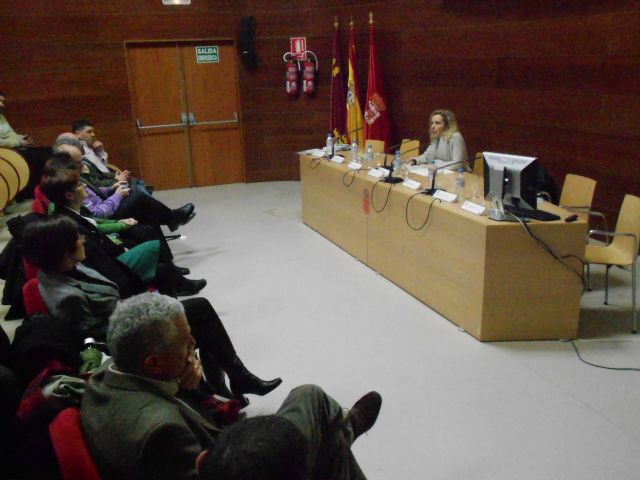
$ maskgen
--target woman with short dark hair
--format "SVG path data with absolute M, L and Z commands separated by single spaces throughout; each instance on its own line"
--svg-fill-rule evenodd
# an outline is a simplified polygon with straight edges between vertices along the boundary
M 85 259 L 84 238 L 80 235 L 77 225 L 69 218 L 59 217 L 32 223 L 25 228 L 22 244 L 23 252 L 27 261 L 40 269 L 38 273 L 39 289 L 45 304 L 53 316 L 63 321 L 81 337 L 93 337 L 101 341 L 105 340 L 109 319 L 120 299 L 118 286 L 96 271 L 80 263 Z M 208 300 L 198 297 L 181 302 L 198 347 L 206 379 L 221 396 L 231 396 L 225 384 L 224 374 L 229 375 L 231 392 L 236 395 L 248 393 L 265 395 L 281 384 L 281 378 L 265 381 L 249 372 L 238 357 L 231 341 L 220 319 Z

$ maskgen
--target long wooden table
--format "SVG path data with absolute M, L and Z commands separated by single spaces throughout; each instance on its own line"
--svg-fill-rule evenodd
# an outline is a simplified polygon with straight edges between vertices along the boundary
M 367 171 L 349 172 L 346 165 L 313 158 L 300 153 L 303 222 L 481 341 L 573 338 L 577 336 L 582 285 L 578 275 L 583 271 L 580 262 L 574 258 L 565 258 L 565 266 L 550 255 L 517 223 L 492 221 L 485 216 L 477 216 L 460 209 L 461 203 L 441 203 L 421 194 L 412 198 L 407 209 L 407 202 L 416 192 L 400 184 L 391 186 L 367 175 Z M 529 223 L 531 231 L 561 256 L 573 255 L 583 259 L 587 223 L 581 219 L 570 224 L 563 221 Z M 438 185 L 453 192 L 454 175 L 438 173 Z M 475 188 L 482 193 L 482 178 L 466 173 L 469 193 Z M 570 213 L 551 204 L 540 207 L 566 218 Z M 430 217 L 424 228 L 416 231 L 408 226 L 407 221 L 416 229 L 424 222 L 430 208 Z M 425 183 L 427 178 L 411 175 L 412 179 Z M 378 214 L 388 197 L 387 206 Z

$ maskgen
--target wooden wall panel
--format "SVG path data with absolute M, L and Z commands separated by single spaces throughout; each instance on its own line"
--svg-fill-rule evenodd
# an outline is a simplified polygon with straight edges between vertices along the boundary
M 247 181 L 298 179 L 298 165 L 294 151 L 324 144 L 330 113 L 330 64 L 333 15 L 340 17 L 342 59 L 345 67 L 349 15 L 354 17 L 361 95 L 366 93 L 369 38 L 366 26 L 368 10 L 375 12 L 378 53 L 392 121 L 393 140 L 424 135 L 429 111 L 448 107 L 456 113 L 470 151 L 497 150 L 537 155 L 560 184 L 568 171 L 597 178 L 596 207 L 612 213 L 618 209 L 624 192 L 640 194 L 637 156 L 640 145 L 640 2 L 636 0 L 400 0 L 375 1 L 355 0 L 254 0 L 194 1 L 190 7 L 164 7 L 159 0 L 113 0 L 109 2 L 46 0 L 32 0 L 26 10 L 20 0 L 5 0 L 0 22 L 21 27 L 4 30 L 0 86 L 9 96 L 8 117 L 16 129 L 31 133 L 39 143 L 47 144 L 76 117 L 92 118 L 116 163 L 135 170 L 137 166 L 135 139 L 124 55 L 124 41 L 178 38 L 236 37 L 242 16 L 255 15 L 259 68 L 251 73 L 240 67 L 240 79 Z M 320 56 L 320 69 L 316 96 L 291 99 L 285 94 L 282 55 L 289 48 L 289 36 L 307 36 L 308 47 Z

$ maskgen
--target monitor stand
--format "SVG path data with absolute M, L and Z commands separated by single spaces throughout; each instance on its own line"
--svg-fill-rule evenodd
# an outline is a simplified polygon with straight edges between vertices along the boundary
M 518 220 L 511 215 L 505 213 L 504 208 L 503 202 L 501 198 L 493 198 L 491 201 L 491 207 L 488 214 L 488 218 L 497 221 L 517 222 Z

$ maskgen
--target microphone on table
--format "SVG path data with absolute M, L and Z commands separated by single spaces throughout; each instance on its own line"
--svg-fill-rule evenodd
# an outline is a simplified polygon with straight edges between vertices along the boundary
M 426 188 L 422 193 L 426 195 L 433 195 L 437 189 L 435 187 L 435 183 L 436 175 L 438 171 L 454 165 L 461 164 L 465 162 L 467 160 L 459 160 L 461 161 L 452 162 L 448 164 L 443 165 L 437 168 L 433 171 L 433 175 L 431 184 L 431 188 L 427 189 Z
M 386 161 L 387 159 L 385 154 L 384 165 L 381 167 L 390 171 L 390 175 L 383 179 L 383 182 L 392 184 L 404 182 L 402 178 L 393 176 L 393 172 L 395 168 L 399 168 L 399 165 L 396 165 L 396 161 L 395 157 L 391 165 L 392 166 L 387 166 Z M 420 146 L 415 147 L 400 154 L 400 158 L 406 154 L 415 150 L 419 150 Z

